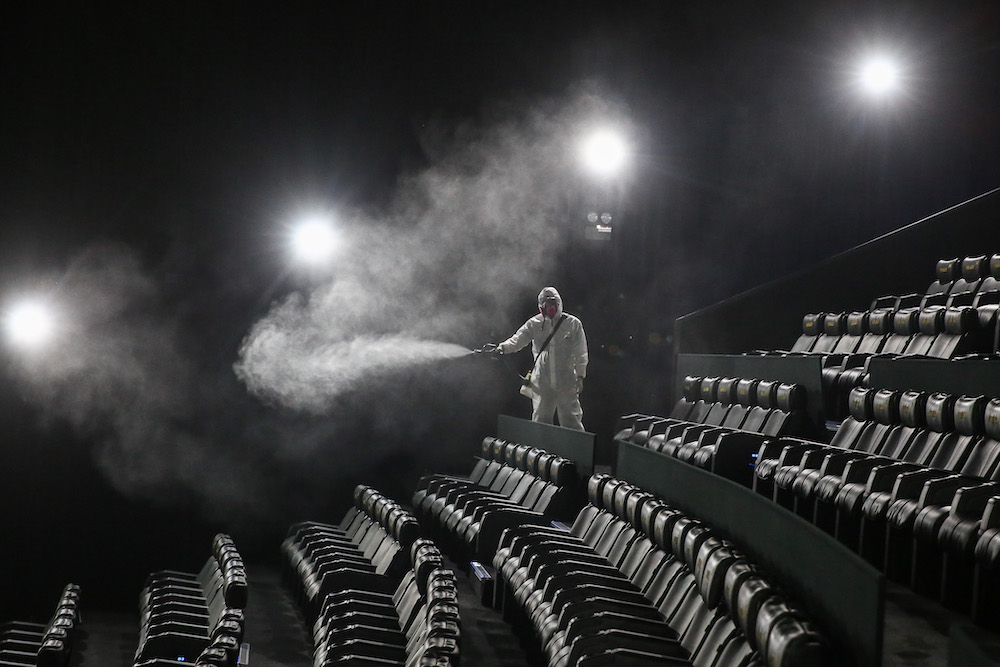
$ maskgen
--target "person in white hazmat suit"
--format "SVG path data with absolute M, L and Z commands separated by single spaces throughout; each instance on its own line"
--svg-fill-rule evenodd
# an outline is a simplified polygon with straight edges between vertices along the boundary
M 582 322 L 576 317 L 563 311 L 562 299 L 555 287 L 545 287 L 538 295 L 539 314 L 530 318 L 509 338 L 498 345 L 496 349 L 501 354 L 510 354 L 522 350 L 530 341 L 535 362 L 529 374 L 530 383 L 525 383 L 520 392 L 532 399 L 533 407 L 532 420 L 544 423 L 553 423 L 553 416 L 557 414 L 560 427 L 584 431 L 582 420 L 583 412 L 579 398 L 588 366 L 588 351 L 586 338 Z

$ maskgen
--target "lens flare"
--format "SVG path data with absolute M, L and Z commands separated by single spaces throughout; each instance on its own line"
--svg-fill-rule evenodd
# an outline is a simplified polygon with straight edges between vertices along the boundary
M 593 134 L 584 142 L 582 152 L 584 163 L 588 169 L 600 176 L 608 176 L 618 173 L 624 165 L 627 157 L 627 148 L 622 138 L 617 134 L 609 130 L 600 130 Z
M 859 81 L 863 89 L 869 93 L 877 96 L 881 96 L 893 93 L 900 87 L 901 77 L 899 66 L 895 61 L 885 56 L 873 56 L 864 62 L 859 71 Z
M 313 219 L 302 223 L 294 231 L 292 237 L 292 247 L 296 258 L 303 263 L 314 266 L 323 264 L 331 259 L 339 245 L 338 238 L 330 224 L 326 220 Z
M 52 339 L 55 333 L 55 319 L 50 307 L 41 301 L 30 300 L 18 303 L 11 307 L 4 316 L 4 324 L 5 332 L 10 343 L 21 349 L 36 349 L 42 347 Z

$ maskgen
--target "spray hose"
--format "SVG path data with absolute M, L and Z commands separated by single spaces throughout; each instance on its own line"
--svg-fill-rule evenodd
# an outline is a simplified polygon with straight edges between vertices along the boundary
M 479 348 L 473 350 L 473 355 L 484 356 L 494 361 L 499 360 L 503 361 L 506 368 L 513 374 L 518 377 L 522 383 L 526 383 L 530 381 L 530 371 L 528 376 L 522 375 L 512 368 L 506 355 L 501 352 L 496 344 L 491 343 Z

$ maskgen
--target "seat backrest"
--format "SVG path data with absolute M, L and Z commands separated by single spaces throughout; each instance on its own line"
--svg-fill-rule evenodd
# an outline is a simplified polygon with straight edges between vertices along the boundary
M 717 381 L 716 400 L 700 423 L 711 425 L 721 425 L 732 408 L 734 404 L 736 392 L 735 393 L 737 378 L 724 378 Z
M 851 389 L 848 398 L 848 406 L 849 416 L 843 420 L 831 440 L 830 446 L 845 449 L 858 449 L 869 451 L 862 446 L 862 436 L 875 424 L 872 420 L 872 407 L 875 394 L 875 390 L 859 386 Z
M 942 306 L 930 306 L 919 311 L 918 320 L 918 333 L 914 335 L 904 352 L 906 356 L 928 355 L 938 335 L 944 332 L 944 317 L 946 308 Z
M 952 458 L 961 434 L 956 431 L 954 421 L 957 396 L 941 392 L 936 392 L 928 397 L 926 412 L 927 429 L 941 435 L 934 444 L 933 450 L 926 453 L 927 458 L 919 462 L 933 468 L 943 469 Z
M 758 433 L 762 433 L 769 416 L 772 414 L 773 410 L 769 410 L 758 406 L 753 406 L 748 412 L 740 428 L 741 430 Z
M 802 426 L 806 418 L 805 414 L 806 392 L 804 387 L 798 384 L 786 383 L 779 383 L 776 390 L 774 402 L 776 407 L 767 418 L 760 432 L 767 435 L 776 436 L 796 434 Z
M 981 476 L 990 469 L 992 462 L 984 460 L 979 454 L 979 444 L 983 439 L 985 432 L 985 411 L 988 401 L 984 396 L 961 396 L 956 400 L 955 409 L 955 431 L 963 436 L 958 443 L 951 459 L 945 465 L 946 469 L 952 470 L 977 477 Z
M 716 544 L 719 538 L 711 538 L 702 544 L 702 550 L 696 562 L 695 575 L 701 596 L 706 606 L 710 609 L 714 609 L 723 603 L 724 587 L 726 574 L 730 567 L 740 559 L 734 550 L 724 543 Z
M 780 383 L 776 381 L 766 380 L 761 380 L 757 385 L 756 405 L 766 408 L 772 409 L 777 407 L 777 393 Z
M 981 283 L 978 291 L 972 305 L 979 306 L 985 295 L 1000 292 L 1000 253 L 989 256 L 987 263 L 986 275 Z
M 751 394 L 749 386 L 744 386 L 742 393 L 740 387 L 744 380 L 737 379 L 727 393 L 731 405 L 721 425 L 722 427 L 737 429 L 741 427 L 746 418 L 750 408 L 746 403 L 750 398 Z M 748 384 L 752 384 L 755 382 L 749 379 Z
M 753 407 L 757 405 L 757 388 L 759 384 L 759 380 L 750 378 L 742 378 L 737 382 L 736 389 L 736 402 L 748 408 Z
M 822 331 L 822 314 L 807 314 L 803 317 L 802 326 L 802 333 L 792 346 L 791 351 L 800 353 L 811 352 Z
M 943 359 L 951 359 L 957 356 L 975 352 L 985 352 L 989 349 L 985 342 L 989 339 L 982 335 L 977 310 L 969 306 L 947 308 L 944 314 L 943 331 L 936 339 L 928 352 L 928 356 Z
M 526 461 L 527 454 L 531 450 L 531 446 L 527 445 L 518 445 L 512 452 L 508 454 L 507 463 L 514 466 L 520 470 L 527 470 Z
M 982 476 L 992 481 L 1000 481 L 1000 399 L 993 398 L 986 405 L 984 417 L 984 425 L 986 436 L 979 446 L 993 453 L 989 454 L 984 451 L 984 458 L 988 456 L 993 459 L 993 465 Z
M 889 434 L 883 448 L 883 455 L 911 462 L 915 459 L 909 458 L 913 448 L 912 457 L 919 457 L 921 445 L 916 442 L 921 439 L 925 445 L 933 433 L 926 428 L 926 404 L 928 395 L 923 392 L 910 390 L 901 393 L 898 408 L 899 428 Z
M 909 308 L 891 312 L 891 332 L 883 344 L 882 353 L 889 354 L 904 354 L 910 341 L 919 330 L 919 309 Z M 871 327 L 872 316 L 870 316 L 870 325 Z
M 836 346 L 840 339 L 846 333 L 846 314 L 842 313 L 826 313 L 822 319 L 823 332 L 818 338 L 811 351 L 813 354 L 824 353 L 822 354 L 831 353 Z
M 720 380 L 720 377 L 706 377 L 701 381 L 700 388 L 700 400 L 706 403 L 715 403 L 717 400 L 717 391 Z
M 867 314 L 860 311 L 855 311 L 845 316 L 844 332 L 831 352 L 837 354 L 851 354 L 857 352 L 866 331 Z
M 937 262 L 936 269 L 936 279 L 927 289 L 921 301 L 921 307 L 932 305 L 943 305 L 955 282 L 960 276 L 960 261 L 957 257 L 952 259 L 942 259 Z
M 871 354 L 875 354 L 880 352 L 888 333 L 884 329 L 880 329 L 877 333 L 871 330 L 870 321 L 870 314 L 866 311 L 855 311 L 848 315 L 848 332 L 856 335 L 860 335 L 861 339 L 855 351 L 856 353 Z
M 682 396 L 675 404 L 668 416 L 673 419 L 686 420 L 698 399 L 700 394 L 700 385 L 702 377 L 687 375 L 682 382 Z
M 949 294 L 948 305 L 958 305 L 958 300 L 963 301 L 963 305 L 970 305 L 984 278 L 988 272 L 988 264 L 986 255 L 967 257 L 962 260 L 959 267 L 960 275 L 954 282 Z
M 556 486 L 562 488 L 570 488 L 575 487 L 579 478 L 577 468 L 575 462 L 569 459 L 559 457 L 555 457 L 549 468 L 547 477 L 550 482 Z

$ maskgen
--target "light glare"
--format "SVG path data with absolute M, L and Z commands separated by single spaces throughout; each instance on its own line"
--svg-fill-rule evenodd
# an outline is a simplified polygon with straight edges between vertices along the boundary
M 863 88 L 868 92 L 875 95 L 884 95 L 895 91 L 900 86 L 900 73 L 898 65 L 892 60 L 883 56 L 875 56 L 868 59 L 860 70 L 860 82 Z
M 608 130 L 601 130 L 590 136 L 583 145 L 583 156 L 584 162 L 588 169 L 599 175 L 610 175 L 619 171 L 625 163 L 627 152 L 626 145 L 620 136 Z
M 330 224 L 322 220 L 311 220 L 301 224 L 295 229 L 292 240 L 293 247 L 296 257 L 303 262 L 314 265 L 321 264 L 331 258 L 338 245 L 336 236 Z
M 4 323 L 7 335 L 11 343 L 21 348 L 35 349 L 44 345 L 53 337 L 55 330 L 55 322 L 51 311 L 46 304 L 36 301 L 24 301 L 11 308 L 6 314 Z

